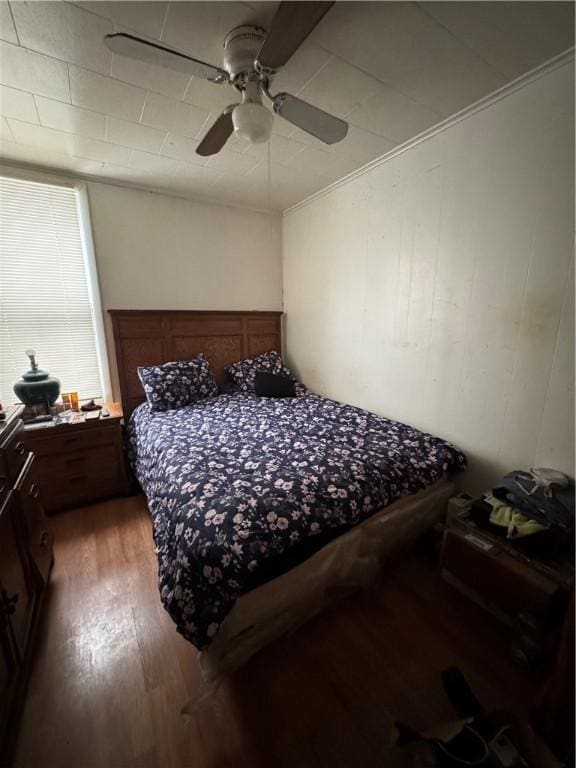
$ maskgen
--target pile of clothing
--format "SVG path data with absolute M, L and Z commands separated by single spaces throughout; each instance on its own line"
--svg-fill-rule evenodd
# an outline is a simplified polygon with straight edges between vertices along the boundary
M 510 539 L 518 539 L 554 529 L 569 535 L 574 531 L 575 507 L 574 483 L 562 473 L 552 469 L 542 468 L 534 468 L 527 472 L 518 470 L 508 473 L 492 491 L 484 496 L 482 503 L 483 512 L 489 511 L 489 524 L 498 528 Z

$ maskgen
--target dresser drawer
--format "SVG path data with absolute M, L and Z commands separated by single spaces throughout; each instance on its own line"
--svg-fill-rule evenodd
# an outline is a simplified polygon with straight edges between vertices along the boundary
M 3 443 L 0 455 L 0 488 L 4 485 L 10 486 L 15 482 L 19 475 L 28 455 L 28 451 L 25 441 L 25 432 L 23 422 L 18 421 L 15 428 L 11 432 Z
M 4 616 L 8 618 L 15 642 L 18 655 L 20 659 L 24 656 L 29 634 L 32 624 L 34 607 L 36 596 L 29 578 L 29 572 L 27 554 L 20 537 L 17 523 L 17 513 L 11 493 L 0 510 L 0 610 Z
M 36 466 L 36 457 L 30 453 L 27 462 L 14 488 L 14 497 L 19 518 L 19 522 L 24 528 L 23 532 L 26 539 L 28 552 L 31 558 L 31 566 L 36 569 L 43 582 L 47 581 L 52 563 L 53 551 L 53 537 L 48 527 L 47 522 L 40 499 L 41 494 Z
M 35 436 L 30 440 L 31 448 L 37 457 L 41 457 L 64 453 L 77 452 L 105 445 L 113 445 L 117 440 L 118 431 L 113 428 L 86 428 L 82 430 L 73 430 L 59 434 Z
M 0 452 L 0 507 L 8 493 L 11 487 L 11 483 L 9 477 L 7 464 L 5 460 L 4 455 Z

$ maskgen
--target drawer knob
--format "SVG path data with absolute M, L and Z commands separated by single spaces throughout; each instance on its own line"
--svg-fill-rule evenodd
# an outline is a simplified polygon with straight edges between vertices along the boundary
M 23 441 L 18 441 L 14 447 L 14 452 L 20 455 L 24 454 L 26 449 Z
M 36 483 L 32 483 L 29 490 L 29 494 L 32 498 L 37 499 L 39 495 L 39 488 L 37 484 Z
M 48 531 L 44 530 L 41 534 L 40 539 L 40 547 L 44 547 L 48 546 L 49 542 L 49 536 Z

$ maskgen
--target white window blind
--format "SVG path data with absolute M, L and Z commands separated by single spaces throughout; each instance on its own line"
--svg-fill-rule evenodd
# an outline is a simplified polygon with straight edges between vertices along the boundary
M 81 399 L 102 397 L 102 380 L 97 351 L 95 316 L 80 226 L 79 207 L 79 192 L 75 189 L 4 177 L 0 177 L 0 401 L 5 405 L 16 402 L 13 385 L 29 367 L 25 350 L 32 347 L 36 352 L 39 366 L 61 380 L 61 391 L 77 391 Z

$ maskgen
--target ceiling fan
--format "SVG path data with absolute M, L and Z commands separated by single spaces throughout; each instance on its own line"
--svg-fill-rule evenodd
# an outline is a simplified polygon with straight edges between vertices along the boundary
M 333 144 L 345 138 L 348 128 L 346 122 L 288 93 L 271 94 L 270 85 L 275 73 L 283 67 L 332 6 L 334 2 L 298 2 L 293 0 L 281 2 L 272 22 L 269 33 L 257 26 L 245 25 L 234 28 L 224 39 L 224 68 L 219 68 L 157 43 L 153 43 L 125 33 L 105 35 L 104 41 L 108 48 L 115 53 L 164 67 L 174 69 L 219 84 L 230 83 L 241 95 L 241 102 L 227 106 L 208 131 L 196 149 L 197 154 L 204 156 L 214 155 L 220 151 L 233 132 L 249 141 L 257 143 L 267 141 L 272 129 L 273 115 L 262 103 L 263 96 L 276 114 L 327 144 Z

